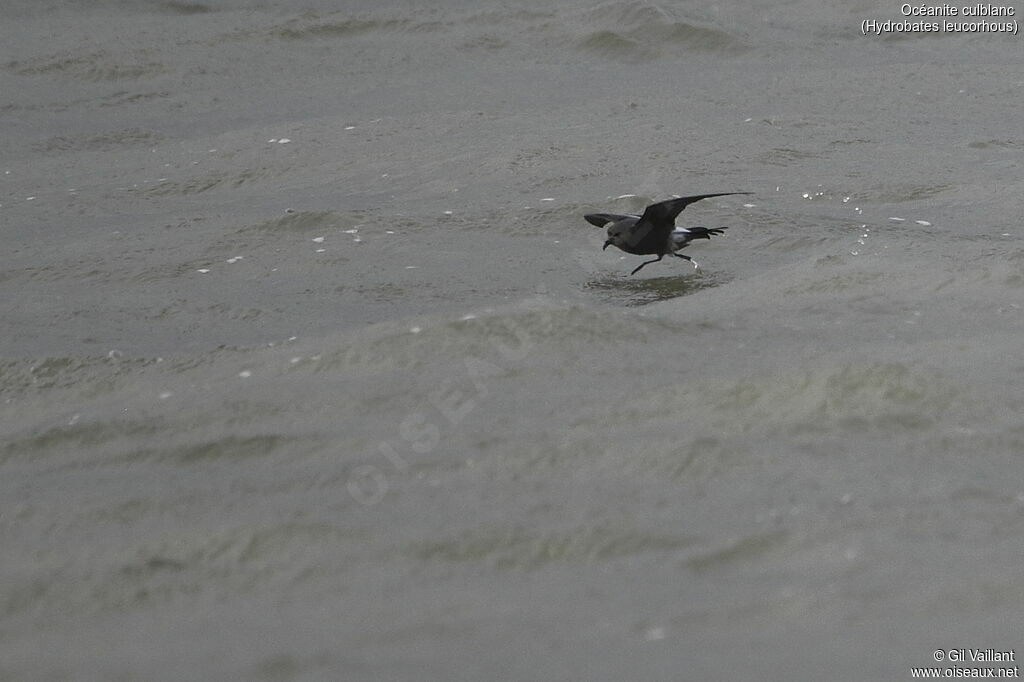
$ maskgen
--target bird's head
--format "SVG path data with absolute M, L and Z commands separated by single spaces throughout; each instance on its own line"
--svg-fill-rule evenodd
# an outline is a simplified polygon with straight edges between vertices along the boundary
M 623 241 L 625 230 L 622 226 L 617 223 L 613 223 L 608 226 L 607 233 L 607 238 L 602 249 L 604 250 L 611 246 L 621 247 Z

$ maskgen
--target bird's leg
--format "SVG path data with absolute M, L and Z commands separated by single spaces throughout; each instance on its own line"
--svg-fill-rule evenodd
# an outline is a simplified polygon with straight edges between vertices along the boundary
M 642 263 L 633 270 L 630 274 L 633 275 L 643 268 L 645 265 L 653 263 L 658 262 L 662 259 L 664 254 L 660 254 L 656 259 L 648 261 Z
M 692 263 L 695 269 L 699 269 L 699 264 L 690 257 L 683 254 L 678 253 L 674 253 L 675 256 L 683 259 L 688 261 Z

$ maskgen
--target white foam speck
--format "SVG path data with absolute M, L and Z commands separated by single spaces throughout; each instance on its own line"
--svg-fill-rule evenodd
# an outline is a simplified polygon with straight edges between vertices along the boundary
M 355 234 L 358 232 L 358 228 L 351 228 L 353 229 L 345 230 L 344 233 L 347 234 Z
M 173 396 L 173 393 L 170 391 L 164 391 L 160 393 L 159 392 L 158 398 L 162 400 L 165 400 Z
M 299 338 L 296 336 L 292 336 L 287 339 L 289 342 L 293 342 L 297 340 Z
M 353 238 L 353 242 L 359 243 L 362 241 L 361 237 L 360 237 L 357 236 Z
M 616 200 L 628 198 L 632 198 L 636 196 L 635 194 L 623 194 L 616 197 L 615 198 Z
M 412 265 L 408 265 L 410 266 L 405 266 L 405 269 L 409 270 L 418 268 L 418 266 Z
M 276 143 L 277 141 L 277 139 L 276 138 L 272 138 L 268 140 L 268 143 Z
M 756 206 L 756 204 L 750 203 L 746 203 L 742 205 L 747 208 L 752 208 Z
M 392 230 L 386 230 L 385 233 L 388 234 L 394 234 L 396 233 Z
M 453 211 L 449 210 L 444 210 L 443 213 L 445 215 L 453 215 Z
M 292 364 L 296 364 L 300 362 L 302 358 L 298 356 L 290 358 L 290 363 Z
M 548 198 L 544 198 L 540 199 L 540 201 L 545 202 L 551 202 L 555 201 L 555 199 L 550 197 L 546 197 Z
M 931 223 L 927 221 L 923 220 L 916 220 L 915 223 L 924 226 L 931 226 Z
M 350 126 L 345 126 L 344 130 L 351 130 L 355 129 L 356 126 L 352 125 L 348 125 Z
M 476 319 L 476 315 L 474 314 L 465 314 L 461 319 L 461 320 L 466 321 Z
M 555 245 L 556 244 L 560 244 L 561 243 L 560 240 L 554 240 Z
M 286 144 L 291 142 L 292 141 L 288 138 L 282 138 L 278 140 L 278 144 Z
M 891 221 L 898 222 L 904 222 L 905 220 L 904 218 L 900 217 L 889 217 L 890 222 Z
M 321 236 L 317 237 L 311 239 L 315 243 L 323 243 L 325 239 L 325 237 Z
M 327 250 L 324 248 L 318 248 L 317 250 L 316 248 L 316 253 L 323 253 Z
M 666 639 L 666 632 L 664 628 L 660 627 L 651 627 L 644 634 L 644 638 L 648 641 L 660 641 Z
M 208 153 L 214 153 L 218 150 L 215 148 L 208 150 Z
M 232 264 L 244 258 L 243 256 L 235 256 L 237 257 L 233 257 L 226 260 L 227 263 Z
M 211 271 L 207 268 L 201 268 L 196 271 L 202 274 L 205 274 L 210 272 Z
M 414 334 L 420 333 L 421 329 L 422 328 L 418 326 L 414 326 L 410 328 L 410 332 Z
M 36 199 L 36 197 L 34 196 L 28 196 L 27 198 L 26 196 L 26 201 L 32 201 Z
M 252 372 L 248 370 L 244 370 L 240 372 L 239 372 L 238 376 L 241 378 L 247 378 L 251 377 L 252 373 Z

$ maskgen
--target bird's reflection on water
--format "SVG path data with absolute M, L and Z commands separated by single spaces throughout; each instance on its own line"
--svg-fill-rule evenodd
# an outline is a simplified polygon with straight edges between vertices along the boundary
M 722 273 L 698 272 L 663 277 L 641 278 L 619 275 L 613 275 L 593 278 L 586 283 L 586 288 L 595 291 L 607 301 L 621 305 L 632 306 L 639 306 L 689 295 L 726 283 L 730 279 Z

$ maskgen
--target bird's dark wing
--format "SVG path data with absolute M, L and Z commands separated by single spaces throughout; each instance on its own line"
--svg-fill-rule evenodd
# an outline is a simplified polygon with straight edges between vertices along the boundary
M 739 194 L 749 194 L 749 192 L 729 192 L 725 193 L 716 193 L 688 196 L 671 199 L 646 206 L 642 219 L 657 227 L 663 227 L 665 223 L 672 225 L 676 217 L 690 204 L 711 197 Z
M 596 213 L 594 214 L 588 214 L 584 216 L 585 220 L 591 224 L 598 227 L 603 227 L 611 222 L 617 222 L 629 218 L 636 218 L 636 216 L 604 213 Z

